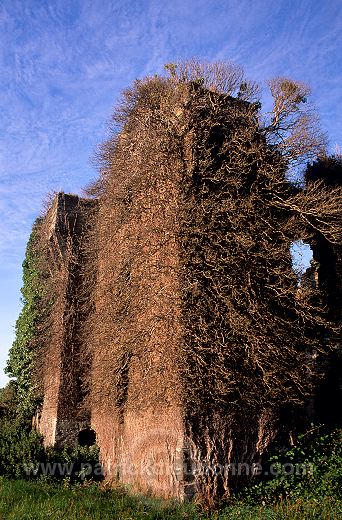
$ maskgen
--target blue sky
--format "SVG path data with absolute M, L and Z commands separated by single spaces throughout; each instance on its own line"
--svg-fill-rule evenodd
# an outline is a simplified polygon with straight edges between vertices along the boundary
M 329 135 L 331 151 L 342 144 L 341 100 L 342 58 L 341 42 L 342 38 L 341 1 L 337 0 L 272 0 L 225 0 L 174 0 L 167 2 L 160 0 L 1 0 L 0 7 L 0 267 L 0 387 L 6 380 L 2 372 L 13 336 L 13 329 L 20 307 L 21 265 L 30 229 L 48 192 L 61 190 L 78 193 L 96 174 L 90 160 L 97 146 L 106 136 L 108 120 L 120 92 L 136 78 L 161 71 L 164 63 L 179 59 L 195 57 L 208 60 L 231 60 L 245 67 L 248 77 L 261 81 L 276 75 L 286 75 L 309 83 L 313 90 L 313 98 L 319 110 L 323 128 Z

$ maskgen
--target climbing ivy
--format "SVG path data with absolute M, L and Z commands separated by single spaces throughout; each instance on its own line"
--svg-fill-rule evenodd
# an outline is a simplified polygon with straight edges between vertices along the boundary
M 17 407 L 17 414 L 25 416 L 32 416 L 34 413 L 39 403 L 33 379 L 33 370 L 34 356 L 36 351 L 39 347 L 39 325 L 41 322 L 44 314 L 43 305 L 44 287 L 42 274 L 39 268 L 39 257 L 35 246 L 38 238 L 38 233 L 41 219 L 37 219 L 35 223 L 27 246 L 25 259 L 23 263 L 23 286 L 21 290 L 22 296 L 22 309 L 15 326 L 16 337 L 10 350 L 7 366 L 5 370 L 10 377 L 15 378 L 14 382 Z

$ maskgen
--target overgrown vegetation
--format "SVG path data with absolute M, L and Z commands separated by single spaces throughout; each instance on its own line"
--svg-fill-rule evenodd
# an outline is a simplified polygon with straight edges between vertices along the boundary
M 56 479 L 66 479 L 70 482 L 82 482 L 89 479 L 102 480 L 102 474 L 99 462 L 99 452 L 96 446 L 86 447 L 78 446 L 74 448 L 68 447 L 61 448 L 51 447 L 44 450 L 42 437 L 32 426 L 32 418 L 19 413 L 17 404 L 16 387 L 12 382 L 5 389 L 1 390 L 0 401 L 0 476 L 11 478 L 23 478 L 36 479 L 43 475 L 52 476 Z
M 324 426 L 313 426 L 307 431 L 299 435 L 297 443 L 293 446 L 287 449 L 280 445 L 274 446 L 267 462 L 264 463 L 264 474 L 261 478 L 261 482 L 252 486 L 241 494 L 247 501 L 272 503 L 282 500 L 296 500 L 305 499 L 315 502 L 331 498 L 342 500 L 342 429 L 330 430 Z
M 42 282 L 43 277 L 36 247 L 40 223 L 39 218 L 35 223 L 27 246 L 25 259 L 23 265 L 22 310 L 16 324 L 16 337 L 9 354 L 6 372 L 12 379 L 5 389 L 1 389 L 0 400 L 0 475 L 19 478 L 24 476 L 24 465 L 37 462 L 42 459 L 44 452 L 41 436 L 32 427 L 32 418 L 41 403 L 34 376 L 36 356 L 40 346 L 40 326 L 46 317 L 47 310 L 42 303 L 46 288 Z
M 23 263 L 22 309 L 15 326 L 15 340 L 10 350 L 7 366 L 5 370 L 9 377 L 14 378 L 11 384 L 13 389 L 13 399 L 16 403 L 17 415 L 24 419 L 31 419 L 40 403 L 40 398 L 38 394 L 34 379 L 34 364 L 40 344 L 41 325 L 47 315 L 46 300 L 42 301 L 46 291 L 43 281 L 44 275 L 41 270 L 38 251 L 36 245 L 38 239 L 40 220 L 38 219 L 35 223 L 27 246 L 25 259 Z
M 22 414 L 18 404 L 17 387 L 14 382 L 10 382 L 5 389 L 1 390 L 0 403 L 0 475 L 15 478 L 23 477 L 25 475 L 24 464 L 34 464 L 42 459 L 44 452 L 42 444 L 42 438 L 36 431 L 32 430 L 32 416 Z

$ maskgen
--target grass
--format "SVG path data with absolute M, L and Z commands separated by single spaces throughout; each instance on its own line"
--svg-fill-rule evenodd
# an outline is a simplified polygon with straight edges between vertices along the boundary
M 320 501 L 316 499 L 307 500 L 303 499 L 292 502 L 287 501 L 272 505 L 249 505 L 243 502 L 227 505 L 219 511 L 208 515 L 201 511 L 192 504 L 181 505 L 151 498 L 144 498 L 130 495 L 122 489 L 104 490 L 95 484 L 88 487 L 75 486 L 69 487 L 47 481 L 29 481 L 0 479 L 0 520 L 73 520 L 86 519 L 99 520 L 115 519 L 126 520 L 132 519 L 149 520 L 202 520 L 206 519 L 215 520 L 233 520 L 237 519 L 250 520 L 337 520 L 342 518 L 342 510 L 341 503 L 331 498 Z

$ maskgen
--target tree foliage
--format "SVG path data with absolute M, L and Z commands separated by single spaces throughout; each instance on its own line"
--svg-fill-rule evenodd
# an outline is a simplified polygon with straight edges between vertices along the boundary
M 269 81 L 268 84 L 273 100 L 273 107 L 268 119 L 264 123 L 264 131 L 269 143 L 276 146 L 281 152 L 283 157 L 290 164 L 302 164 L 319 156 L 325 155 L 326 149 L 326 137 L 320 128 L 318 115 L 309 100 L 310 92 L 309 86 L 302 82 L 283 77 L 276 77 Z
M 39 348 L 40 332 L 41 334 L 40 325 L 46 316 L 46 308 L 43 307 L 43 299 L 46 289 L 43 282 L 44 275 L 41 271 L 41 267 L 39 261 L 39 253 L 36 247 L 37 237 L 40 222 L 37 220 L 33 227 L 32 233 L 28 242 L 25 259 L 23 263 L 23 286 L 21 290 L 22 296 L 22 310 L 17 320 L 15 329 L 16 335 L 14 342 L 10 350 L 6 371 L 10 377 L 15 378 L 14 382 L 18 413 L 22 414 L 29 417 L 33 415 L 39 402 L 39 398 L 36 391 L 33 377 L 35 357 Z

